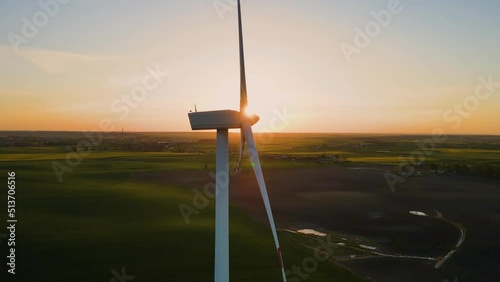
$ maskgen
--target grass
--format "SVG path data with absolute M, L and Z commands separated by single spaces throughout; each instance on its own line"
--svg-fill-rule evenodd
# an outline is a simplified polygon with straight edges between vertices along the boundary
M 18 277 L 24 281 L 111 281 L 113 268 L 119 272 L 125 266 L 128 274 L 136 276 L 135 281 L 213 281 L 214 201 L 198 215 L 193 217 L 189 225 L 185 223 L 178 209 L 179 203 L 191 203 L 193 192 L 187 188 L 135 181 L 131 176 L 134 172 L 202 170 L 207 163 L 209 171 L 214 169 L 215 157 L 212 153 L 135 152 L 119 151 L 99 151 L 90 153 L 73 172 L 64 174 L 64 182 L 60 183 L 50 166 L 54 160 L 64 164 L 67 154 L 65 146 L 45 147 L 0 148 L 0 173 L 6 177 L 6 171 L 15 171 L 17 175 L 17 216 L 19 220 L 16 232 L 18 242 L 17 253 Z M 347 157 L 350 163 L 328 165 L 366 166 L 380 164 L 395 165 L 418 148 L 414 141 L 422 137 L 396 136 L 327 135 L 275 134 L 270 141 L 257 137 L 264 167 L 268 169 L 277 168 L 295 168 L 323 166 L 313 158 L 325 154 L 337 154 Z M 231 281 L 280 281 L 280 273 L 270 230 L 232 205 L 231 210 Z M 479 162 L 500 167 L 499 138 L 488 137 L 487 143 L 477 141 L 472 137 L 450 137 L 446 144 L 440 144 L 428 159 L 432 161 L 456 161 Z M 303 246 L 304 242 L 283 231 L 280 236 L 284 259 L 286 266 L 301 265 L 305 259 L 313 255 L 311 250 Z M 351 273 L 333 264 L 325 262 L 309 277 L 308 281 L 363 281 Z M 192 142 L 193 148 L 209 152 L 214 150 L 215 142 Z M 192 140 L 199 138 L 214 138 L 213 134 L 178 134 L 177 138 Z M 231 164 L 236 164 L 238 135 L 231 134 L 232 149 Z M 0 217 L 7 218 L 3 201 L 0 211 Z M 6 244 L 0 244 L 1 254 L 7 254 Z M 0 198 L 6 199 L 6 189 L 0 189 Z M 349 254 L 342 248 L 336 248 L 338 254 Z M 373 143 L 367 147 L 358 147 L 357 143 Z M 287 159 L 273 158 L 285 154 L 291 157 Z M 291 160 L 305 155 L 305 160 Z M 0 271 L 5 272 L 3 263 Z
M 53 148 L 31 148 L 24 153 L 9 154 L 6 149 L 1 150 L 0 170 L 5 176 L 7 171 L 15 171 L 17 179 L 16 187 L 17 213 L 17 277 L 25 281 L 109 281 L 113 278 L 112 269 L 119 271 L 125 266 L 127 274 L 136 276 L 135 281 L 213 281 L 214 227 L 214 201 L 198 215 L 193 216 L 190 224 L 186 224 L 178 209 L 180 203 L 191 203 L 193 195 L 189 189 L 137 182 L 130 177 L 130 173 L 137 171 L 158 170 L 199 167 L 200 156 L 193 155 L 162 153 L 129 153 L 95 152 L 87 158 L 70 174 L 65 175 L 64 182 L 59 183 L 51 168 L 52 161 L 60 158 L 64 154 Z M 230 208 L 231 281 L 280 281 L 281 275 L 270 230 L 235 207 Z M 363 281 L 344 269 L 327 262 L 320 264 L 318 270 L 311 274 L 310 281 Z M 284 260 L 287 266 L 302 265 L 304 258 L 311 257 L 313 253 L 285 236 L 281 236 Z M 6 219 L 6 209 L 1 208 L 0 216 Z M 2 189 L 0 196 L 6 199 L 6 190 Z M 1 245 L 3 254 L 7 252 L 5 245 Z

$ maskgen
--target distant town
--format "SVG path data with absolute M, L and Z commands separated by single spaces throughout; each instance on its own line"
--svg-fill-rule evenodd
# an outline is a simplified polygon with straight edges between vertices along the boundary
M 33 147 L 60 147 L 66 152 L 98 151 L 120 152 L 165 152 L 185 154 L 215 155 L 215 138 L 210 132 L 200 133 L 126 132 L 94 133 L 68 132 L 2 131 L 0 135 L 0 147 L 12 148 Z M 296 144 L 287 150 L 276 152 L 263 149 L 262 158 L 280 161 L 300 162 L 304 161 L 321 165 L 338 165 L 347 164 L 351 165 L 365 162 L 366 158 L 370 159 L 369 163 L 373 163 L 378 158 L 398 158 L 398 152 L 409 150 L 415 141 L 408 142 L 408 140 L 417 140 L 419 135 L 386 135 L 370 136 L 323 134 L 318 134 L 325 139 L 305 144 Z M 500 142 L 498 136 L 451 136 L 449 141 L 443 147 L 457 147 L 471 158 L 455 159 L 442 158 L 435 154 L 428 160 L 416 158 L 413 164 L 415 176 L 429 174 L 447 174 L 468 175 L 489 178 L 500 179 L 500 167 L 483 161 L 474 161 L 474 150 L 496 150 Z M 87 138 L 88 134 L 92 135 L 96 142 L 91 146 L 78 146 L 79 143 Z M 391 166 L 391 170 L 403 176 L 407 174 L 400 165 Z M 240 151 L 236 141 L 230 145 L 230 154 L 236 154 Z M 390 166 L 398 161 L 384 161 L 380 160 L 379 164 Z M 467 153 L 467 149 L 472 150 Z

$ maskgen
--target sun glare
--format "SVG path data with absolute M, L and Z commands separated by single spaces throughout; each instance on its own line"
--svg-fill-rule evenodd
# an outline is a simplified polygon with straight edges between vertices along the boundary
M 243 114 L 248 117 L 250 117 L 255 114 L 255 112 L 254 108 L 248 105 L 243 109 Z

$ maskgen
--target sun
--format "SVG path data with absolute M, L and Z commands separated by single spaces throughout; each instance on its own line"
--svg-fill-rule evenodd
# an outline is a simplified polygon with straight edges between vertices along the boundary
M 252 117 L 255 113 L 255 109 L 252 106 L 248 105 L 242 110 L 244 111 L 242 111 L 244 115 L 248 117 Z

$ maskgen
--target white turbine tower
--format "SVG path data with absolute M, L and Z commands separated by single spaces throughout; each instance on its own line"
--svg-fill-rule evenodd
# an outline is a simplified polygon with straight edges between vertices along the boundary
M 279 243 L 270 203 L 256 146 L 251 126 L 258 122 L 259 117 L 255 115 L 248 115 L 244 112 L 248 104 L 247 97 L 243 42 L 240 0 L 238 0 L 239 51 L 240 63 L 240 111 L 229 110 L 225 110 L 201 112 L 196 111 L 188 114 L 192 130 L 208 130 L 213 129 L 217 130 L 216 159 L 216 193 L 215 202 L 216 206 L 215 219 L 215 282 L 229 282 L 229 167 L 228 163 L 229 159 L 228 148 L 228 129 L 236 128 L 240 128 L 241 132 L 241 148 L 238 169 L 240 168 L 242 157 L 246 143 L 249 156 L 260 190 L 272 231 L 283 277 L 283 281 L 286 282 L 286 277 Z

